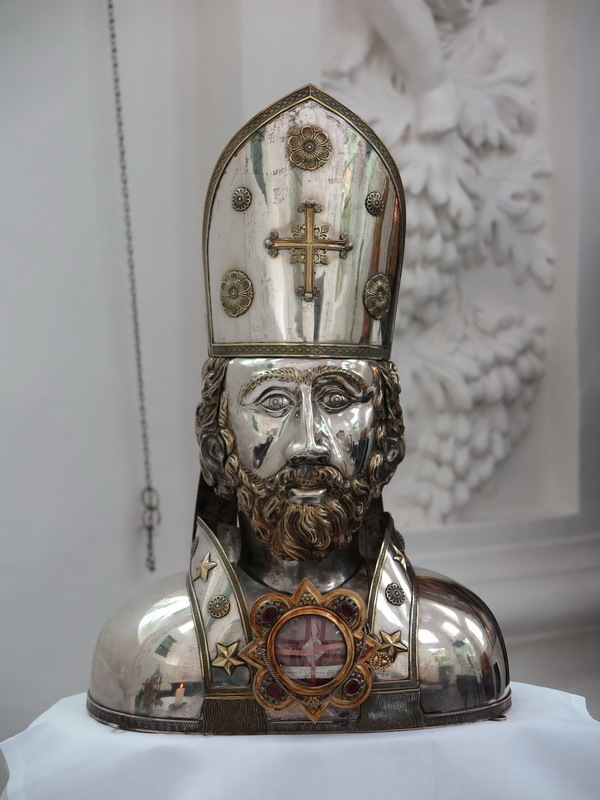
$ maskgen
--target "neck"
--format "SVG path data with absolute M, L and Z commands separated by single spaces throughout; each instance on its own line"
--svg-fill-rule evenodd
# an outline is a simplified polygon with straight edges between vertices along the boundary
M 293 593 L 303 578 L 308 578 L 319 591 L 324 592 L 337 588 L 347 582 L 360 570 L 362 563 L 356 534 L 347 546 L 333 551 L 324 559 L 317 561 L 291 561 L 282 559 L 275 555 L 267 544 L 259 540 L 254 533 L 245 514 L 240 511 L 241 552 L 239 562 L 239 568 L 256 581 L 275 591 Z

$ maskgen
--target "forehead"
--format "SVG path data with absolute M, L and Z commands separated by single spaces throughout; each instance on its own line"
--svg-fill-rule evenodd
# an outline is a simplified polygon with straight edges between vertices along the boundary
M 262 382 L 270 379 L 277 382 L 282 381 L 286 383 L 310 383 L 329 374 L 346 375 L 370 387 L 373 383 L 377 367 L 375 362 L 359 359 L 318 359 L 296 358 L 239 358 L 231 360 L 227 368 L 226 389 L 230 393 L 242 390 L 249 384 L 258 379 Z

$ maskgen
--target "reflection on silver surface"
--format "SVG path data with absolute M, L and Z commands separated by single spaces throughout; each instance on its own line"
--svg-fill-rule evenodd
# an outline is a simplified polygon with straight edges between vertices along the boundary
M 123 713 L 166 718 L 182 719 L 200 715 L 204 692 L 196 636 L 183 573 L 159 581 L 146 588 L 133 601 L 128 603 L 108 621 L 99 638 L 94 655 L 89 696 L 100 706 Z
M 453 712 L 492 704 L 506 695 L 509 680 L 508 665 L 504 644 L 497 622 L 488 608 L 474 593 L 448 578 L 429 571 L 415 568 L 418 577 L 419 609 L 418 651 L 422 709 L 427 713 Z

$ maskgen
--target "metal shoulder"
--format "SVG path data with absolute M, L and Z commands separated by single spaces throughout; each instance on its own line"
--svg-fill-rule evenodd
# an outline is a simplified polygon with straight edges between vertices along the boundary
M 105 722 L 125 727 L 140 727 L 122 717 L 131 716 L 177 722 L 200 718 L 204 694 L 204 683 L 199 658 L 196 636 L 186 584 L 186 576 L 182 573 L 155 582 L 144 588 L 109 619 L 99 637 L 93 658 L 88 707 L 93 716 Z

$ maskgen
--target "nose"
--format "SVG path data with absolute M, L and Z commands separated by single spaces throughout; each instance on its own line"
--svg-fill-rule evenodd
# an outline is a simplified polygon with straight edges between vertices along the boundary
M 309 465 L 327 465 L 329 462 L 329 456 L 328 452 L 320 452 L 322 446 L 317 446 L 314 448 L 307 448 L 301 452 L 292 455 L 287 459 L 291 466 Z
M 294 432 L 294 436 L 287 449 L 287 459 L 290 466 L 311 465 L 327 465 L 330 460 L 329 448 L 324 444 L 315 423 L 314 414 L 310 395 L 307 391 L 303 396 L 303 401 L 298 411 L 298 417 Z

